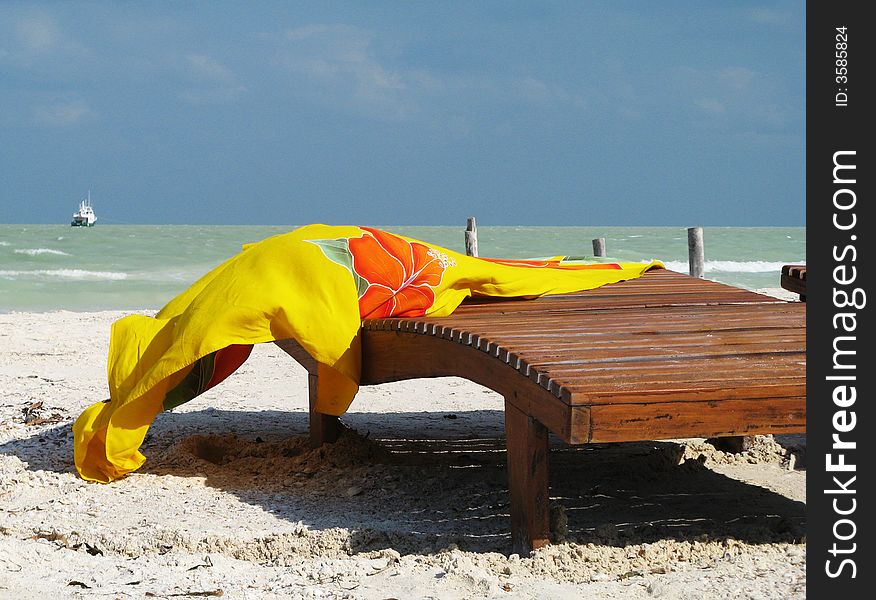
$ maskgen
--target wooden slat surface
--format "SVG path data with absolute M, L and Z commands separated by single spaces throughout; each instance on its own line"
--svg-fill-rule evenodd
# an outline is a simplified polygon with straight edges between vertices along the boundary
M 769 398 L 799 398 L 805 396 L 805 306 L 661 269 L 650 271 L 638 279 L 578 293 L 527 300 L 475 299 L 460 306 L 452 316 L 441 318 L 389 319 L 365 320 L 364 330 L 412 333 L 440 338 L 477 349 L 508 365 L 569 406 L 695 402 Z

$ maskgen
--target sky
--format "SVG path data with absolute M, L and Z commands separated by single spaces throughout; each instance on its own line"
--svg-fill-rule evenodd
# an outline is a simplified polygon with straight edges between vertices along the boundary
M 692 1 L 628 2 L 3 2 L 0 13 L 0 223 L 65 223 L 89 190 L 100 223 L 458 225 L 475 215 L 479 225 L 803 226 L 805 214 L 805 5 L 801 2 Z

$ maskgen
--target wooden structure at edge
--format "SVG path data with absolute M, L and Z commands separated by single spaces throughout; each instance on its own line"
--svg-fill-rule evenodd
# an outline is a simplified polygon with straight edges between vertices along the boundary
M 478 383 L 504 395 L 512 542 L 513 552 L 522 553 L 549 543 L 548 429 L 568 444 L 656 440 L 690 437 L 710 438 L 805 431 L 805 306 L 661 269 L 649 271 L 641 278 L 579 293 L 528 300 L 471 299 L 446 318 L 399 318 L 364 320 L 362 335 L 362 386 L 422 377 L 459 376 Z M 315 361 L 290 339 L 276 343 L 309 370 L 312 445 L 335 441 L 340 431 L 338 418 L 312 411 L 318 384 Z
M 799 294 L 800 300 L 805 302 L 806 298 L 806 265 L 784 265 L 781 271 L 781 287 L 791 292 Z

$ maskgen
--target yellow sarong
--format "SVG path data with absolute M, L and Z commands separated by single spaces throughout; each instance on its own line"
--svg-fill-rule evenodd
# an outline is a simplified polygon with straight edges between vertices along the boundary
M 75 466 L 84 479 L 109 482 L 140 467 L 146 459 L 138 450 L 156 414 L 187 401 L 223 380 L 245 360 L 253 344 L 293 338 L 318 362 L 320 382 L 316 410 L 338 416 L 347 410 L 357 391 L 360 374 L 360 326 L 364 318 L 450 315 L 467 296 L 533 297 L 584 290 L 637 277 L 659 264 L 566 264 L 561 257 L 530 261 L 479 259 L 368 227 L 311 225 L 243 247 L 243 251 L 209 272 L 152 317 L 131 314 L 112 325 L 108 362 L 109 400 L 88 407 L 74 424 Z

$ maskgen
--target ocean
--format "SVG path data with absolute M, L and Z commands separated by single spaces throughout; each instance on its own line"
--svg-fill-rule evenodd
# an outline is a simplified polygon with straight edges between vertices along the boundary
M 92 228 L 75 228 L 64 225 L 0 225 L 0 312 L 69 310 L 74 311 L 158 309 L 213 267 L 239 251 L 242 244 L 257 241 L 295 228 L 262 226 L 98 225 Z M 687 230 L 680 227 L 500 227 L 478 226 L 479 255 L 492 257 L 527 258 L 560 255 L 592 255 L 591 239 L 605 237 L 608 256 L 627 263 L 660 259 L 668 268 L 688 273 Z M 705 277 L 739 287 L 768 292 L 778 290 L 782 264 L 805 264 L 805 229 L 801 227 L 717 227 L 704 229 Z M 464 224 L 458 227 L 384 227 L 380 228 L 464 252 Z

